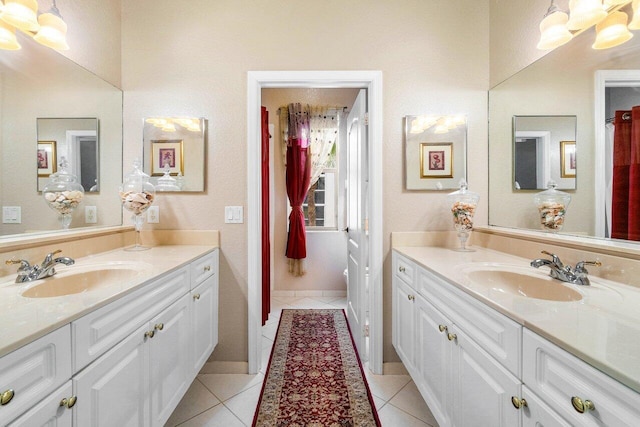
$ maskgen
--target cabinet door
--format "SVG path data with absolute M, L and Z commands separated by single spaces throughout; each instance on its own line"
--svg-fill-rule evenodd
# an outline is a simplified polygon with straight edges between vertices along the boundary
M 511 396 L 520 396 L 521 382 L 511 374 L 476 343 L 454 325 L 449 332 L 456 336 L 452 340 L 452 378 L 453 392 L 452 413 L 453 425 L 461 427 L 471 426 L 478 427 L 516 427 L 521 425 L 520 411 L 515 408 L 511 402 Z
M 150 426 L 149 419 L 148 387 L 149 383 L 149 348 L 145 334 L 148 330 L 148 324 L 135 331 L 73 378 L 73 382 L 78 401 L 75 407 L 74 426 L 109 427 L 146 427 Z
M 413 375 L 415 374 L 415 363 L 414 359 L 415 351 L 415 341 L 416 337 L 414 312 L 415 291 L 401 280 L 394 277 L 393 300 L 393 343 L 398 354 L 408 371 Z
M 188 388 L 191 382 L 190 322 L 189 309 L 191 298 L 190 293 L 185 295 L 154 318 L 150 324 L 150 329 L 154 331 L 154 336 L 149 340 L 150 350 L 150 365 L 151 426 L 163 426 Z
M 525 386 L 523 384 L 522 389 L 522 397 L 526 400 L 527 404 L 522 410 L 523 427 L 571 427 L 571 425 L 566 421 L 556 412 L 547 405 L 538 397 Z
M 0 358 L 0 393 L 13 393 L 13 398 L 4 405 L 0 406 L 0 426 L 4 426 L 61 386 L 71 377 L 71 335 L 69 326 L 64 326 Z M 11 325 L 6 325 L 2 327 L 11 327 Z
M 420 376 L 414 380 L 421 393 L 439 424 L 443 426 L 450 425 L 450 386 L 450 363 L 452 344 L 447 338 L 448 330 L 451 326 L 448 319 L 433 306 L 419 295 L 416 299 L 416 327 L 417 333 L 416 366 Z
M 72 427 L 72 410 L 60 404 L 63 399 L 72 397 L 72 383 L 70 379 L 66 384 L 61 387 L 33 407 L 19 418 L 9 425 L 9 427 Z
M 218 281 L 216 276 L 212 276 L 207 279 L 191 293 L 191 326 L 192 338 L 191 342 L 192 348 L 192 365 L 191 376 L 195 377 L 213 351 L 217 343 L 218 337 Z

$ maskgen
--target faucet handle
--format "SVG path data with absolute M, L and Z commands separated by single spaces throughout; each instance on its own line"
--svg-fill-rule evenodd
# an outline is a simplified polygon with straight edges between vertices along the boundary
M 588 273 L 588 272 L 584 266 L 587 265 L 601 266 L 603 264 L 599 261 L 581 261 L 576 264 L 575 271 L 576 272 L 584 273 Z
M 541 253 L 544 254 L 548 255 L 552 258 L 552 262 L 558 266 L 559 268 L 563 268 L 564 266 L 559 257 L 555 254 L 549 252 L 545 250 L 542 250 Z
M 32 267 L 30 264 L 27 260 L 21 259 L 20 260 L 11 258 L 13 259 L 6 260 L 5 263 L 7 265 L 17 264 L 21 264 L 17 271 L 20 271 L 26 270 Z
M 62 250 L 58 249 L 46 255 L 44 260 L 43 262 L 44 264 L 49 263 L 52 261 L 54 255 L 55 255 L 62 252 Z

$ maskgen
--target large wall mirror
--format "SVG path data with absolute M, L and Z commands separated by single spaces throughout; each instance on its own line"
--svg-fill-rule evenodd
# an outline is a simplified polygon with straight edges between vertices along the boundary
M 605 102 L 596 104 L 596 73 L 601 70 L 629 70 L 640 69 L 640 39 L 638 35 L 623 45 L 605 50 L 592 50 L 594 33 L 590 30 L 579 35 L 565 45 L 553 51 L 490 90 L 489 101 L 489 224 L 498 226 L 542 230 L 533 198 L 536 191 L 518 191 L 513 184 L 514 171 L 513 116 L 571 116 L 576 118 L 576 129 L 575 142 L 578 172 L 575 177 L 575 190 L 566 190 L 571 196 L 562 233 L 585 236 L 607 237 L 598 224 L 605 211 L 604 161 L 605 156 L 604 138 L 597 138 L 598 133 L 604 135 L 610 113 L 605 111 Z M 617 92 L 611 91 L 607 96 L 618 96 L 628 98 L 635 89 L 628 87 Z M 630 81 L 618 86 L 635 86 Z M 611 104 L 620 104 L 610 99 Z M 595 121 L 596 115 L 602 118 Z
M 0 59 L 0 198 L 2 205 L 11 214 L 0 223 L 0 234 L 5 238 L 26 233 L 39 233 L 60 230 L 57 212 L 48 208 L 40 191 L 64 155 L 84 185 L 86 193 L 80 205 L 73 213 L 72 228 L 122 225 L 122 210 L 118 195 L 118 188 L 122 179 L 122 91 L 56 52 L 25 37 L 20 40 L 23 49 L 16 51 L 2 51 Z M 97 215 L 86 221 L 85 206 L 95 206 Z M 51 157 L 38 160 L 38 155 L 46 155 L 54 149 L 56 158 Z M 73 145 L 82 146 L 82 150 L 74 150 Z M 20 215 L 15 217 L 16 207 Z
M 204 192 L 205 174 L 206 126 L 207 122 L 204 118 L 181 117 L 149 117 L 144 120 L 143 132 L 144 172 L 151 176 L 151 181 L 158 191 L 191 192 Z

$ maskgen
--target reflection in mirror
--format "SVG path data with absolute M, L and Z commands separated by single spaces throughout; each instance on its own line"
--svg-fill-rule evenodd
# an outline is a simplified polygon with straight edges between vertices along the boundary
M 533 205 L 531 191 L 513 191 L 513 116 L 564 115 L 575 115 L 580 174 L 576 176 L 576 190 L 570 190 L 571 206 L 567 212 L 562 233 L 586 236 L 603 236 L 597 224 L 597 212 L 604 212 L 604 193 L 603 189 L 605 153 L 604 142 L 599 142 L 598 134 L 602 132 L 604 141 L 605 119 L 604 100 L 600 106 L 594 103 L 594 77 L 599 70 L 629 70 L 640 69 L 640 37 L 635 37 L 623 45 L 600 51 L 592 49 L 593 39 L 590 31 L 575 36 L 571 42 L 558 48 L 490 90 L 489 95 L 489 224 L 498 226 L 540 230 L 540 222 L 537 209 Z M 595 123 L 595 114 L 600 114 L 603 120 Z
M 37 137 L 38 149 L 37 153 L 38 167 L 38 191 L 42 191 L 50 174 L 56 171 L 63 160 L 67 161 L 67 172 L 77 177 L 85 192 L 99 192 L 99 177 L 98 168 L 100 163 L 99 154 L 98 131 L 98 120 L 94 118 L 37 118 Z
M 0 110 L 2 114 L 0 121 L 0 199 L 4 207 L 13 214 L 0 224 L 0 234 L 4 236 L 27 233 L 60 232 L 60 226 L 56 213 L 48 208 L 39 190 L 48 178 L 40 175 L 48 175 L 55 172 L 54 168 L 59 160 L 62 147 L 66 142 L 66 134 L 54 134 L 40 126 L 37 118 L 74 118 L 91 117 L 97 132 L 99 157 L 99 162 L 96 172 L 105 171 L 99 179 L 99 192 L 87 192 L 79 208 L 73 212 L 71 228 L 115 226 L 122 224 L 122 209 L 118 199 L 118 187 L 122 180 L 122 91 L 56 52 L 26 38 L 21 41 L 22 49 L 0 55 Z M 38 152 L 51 157 L 43 159 L 52 160 L 56 155 L 56 162 L 41 162 L 39 168 L 36 160 Z M 96 215 L 85 215 L 85 208 L 91 206 Z M 95 183 L 96 177 L 88 179 L 89 191 Z M 97 154 L 86 162 L 98 162 Z M 73 125 L 70 130 L 80 129 Z
M 466 118 L 462 116 L 455 116 L 421 115 L 421 116 L 405 116 L 405 145 L 406 187 L 410 190 L 434 190 L 457 189 L 462 178 L 466 179 Z
M 154 117 L 144 119 L 143 138 L 144 160 L 144 172 L 151 176 L 151 183 L 156 187 L 156 191 L 173 191 L 196 192 L 204 191 L 205 173 L 205 148 L 206 120 L 202 118 L 168 117 Z
M 557 189 L 572 190 L 576 188 L 576 116 L 514 116 L 513 120 L 514 190 L 539 190 L 546 189 L 550 181 L 554 182 Z

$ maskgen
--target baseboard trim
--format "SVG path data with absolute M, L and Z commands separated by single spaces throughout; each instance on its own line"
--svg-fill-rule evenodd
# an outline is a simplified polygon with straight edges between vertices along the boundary
M 345 290 L 280 290 L 271 290 L 271 296 L 276 297 L 347 297 L 347 291 Z

